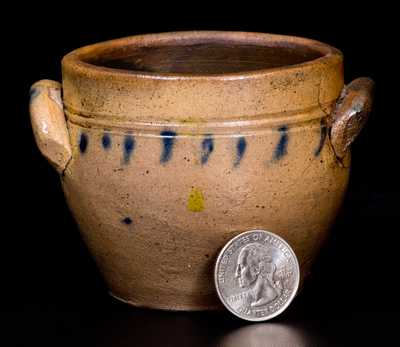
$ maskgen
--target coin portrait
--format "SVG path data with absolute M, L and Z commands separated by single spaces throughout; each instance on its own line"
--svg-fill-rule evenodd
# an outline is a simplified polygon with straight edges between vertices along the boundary
M 299 282 L 299 267 L 297 259 L 293 251 L 285 241 L 273 233 L 262 230 L 253 230 L 241 234 L 231 239 L 222 250 L 217 260 L 215 271 L 215 283 L 218 294 L 223 304 L 233 313 L 241 318 L 253 321 L 263 321 L 274 317 L 284 311 L 296 294 Z
M 261 306 L 270 302 L 280 295 L 282 287 L 279 281 L 275 281 L 274 277 L 276 270 L 276 266 L 271 256 L 269 255 L 270 251 L 267 247 L 256 243 L 253 243 L 246 246 L 240 251 L 236 268 L 236 275 L 240 287 L 245 288 L 249 290 L 248 297 L 251 306 Z

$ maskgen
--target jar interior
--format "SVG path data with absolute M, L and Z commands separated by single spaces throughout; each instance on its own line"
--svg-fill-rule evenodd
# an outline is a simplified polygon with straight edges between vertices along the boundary
M 302 63 L 322 57 L 322 53 L 311 47 L 286 43 L 276 44 L 274 46 L 233 42 L 215 42 L 188 42 L 176 44 L 172 43 L 141 46 L 136 44 L 114 47 L 95 55 L 82 59 L 87 63 L 108 68 L 128 70 L 135 72 L 154 73 L 180 73 L 194 75 L 236 73 L 283 67 Z

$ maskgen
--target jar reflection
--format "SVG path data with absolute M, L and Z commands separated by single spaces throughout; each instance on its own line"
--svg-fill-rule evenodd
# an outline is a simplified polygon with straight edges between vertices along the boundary
M 238 329 L 230 333 L 222 338 L 217 346 L 222 347 L 241 347 L 245 346 L 254 347 L 298 347 L 309 346 L 315 343 L 314 339 L 307 335 L 304 331 L 297 327 L 283 324 L 267 323 L 252 324 Z

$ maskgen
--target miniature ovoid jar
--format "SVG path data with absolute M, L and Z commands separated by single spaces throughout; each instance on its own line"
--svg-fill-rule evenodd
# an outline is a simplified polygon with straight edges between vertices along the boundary
M 35 83 L 31 89 L 30 113 L 34 134 L 40 150 L 59 173 L 68 204 L 80 228 L 82 236 L 114 296 L 133 305 L 174 310 L 201 310 L 219 307 L 213 283 L 213 267 L 218 251 L 233 236 L 250 229 L 266 229 L 283 237 L 297 253 L 303 280 L 339 209 L 347 186 L 350 161 L 349 146 L 361 129 L 370 111 L 373 83 L 369 78 L 361 78 L 344 87 L 342 53 L 328 45 L 308 39 L 259 33 L 196 31 L 135 36 L 101 43 L 77 49 L 65 56 L 62 62 L 63 84 L 46 80 Z

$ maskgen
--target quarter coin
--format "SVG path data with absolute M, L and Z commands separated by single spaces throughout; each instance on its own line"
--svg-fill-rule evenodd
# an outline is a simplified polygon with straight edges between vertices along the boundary
M 293 250 L 287 242 L 275 234 L 265 230 L 249 230 L 234 237 L 224 246 L 219 255 L 216 262 L 214 276 L 216 290 L 220 299 L 226 308 L 235 315 L 243 319 L 251 321 L 265 321 L 277 316 L 287 308 L 297 293 L 300 279 L 300 272 L 298 260 Z

